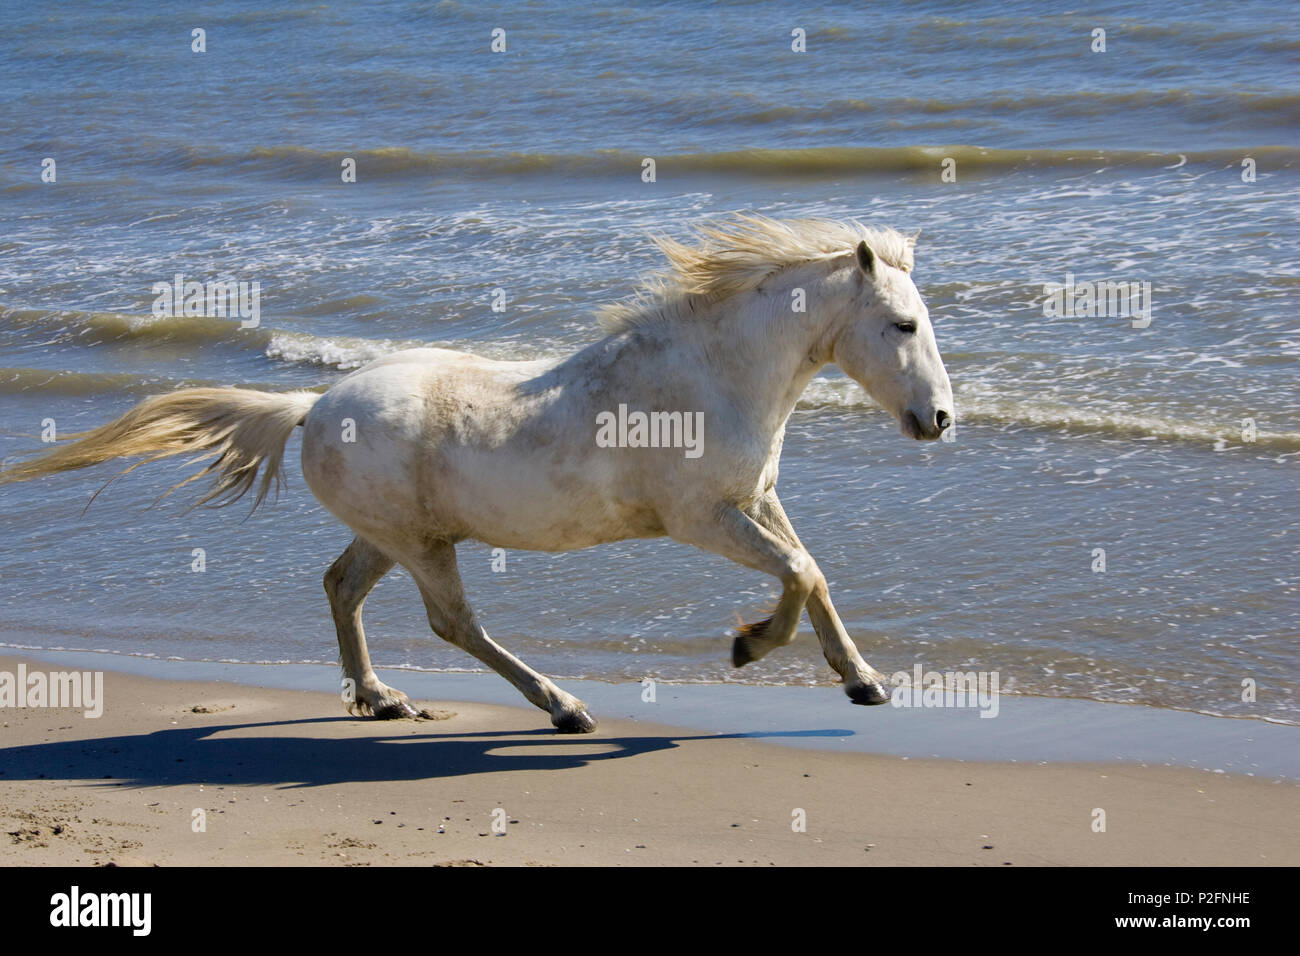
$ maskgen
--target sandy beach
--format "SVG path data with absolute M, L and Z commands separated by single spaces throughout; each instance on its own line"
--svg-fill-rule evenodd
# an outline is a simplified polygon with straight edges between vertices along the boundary
M 480 702 L 425 700 L 440 720 L 381 722 L 348 717 L 334 694 L 216 682 L 161 679 L 105 670 L 103 715 L 93 720 L 71 710 L 7 708 L 0 712 L 0 861 L 7 865 L 348 865 L 1294 865 L 1300 862 L 1295 781 L 1190 768 L 1112 763 L 967 762 L 789 747 L 755 737 L 677 728 L 605 715 L 595 736 L 556 736 L 532 710 Z M 58 667 L 29 657 L 3 657 L 0 671 Z M 1105 832 L 1092 829 L 1098 808 L 1105 811 Z

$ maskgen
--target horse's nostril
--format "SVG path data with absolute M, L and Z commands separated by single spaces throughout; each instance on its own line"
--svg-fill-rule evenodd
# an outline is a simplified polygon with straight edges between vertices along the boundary
M 952 425 L 952 419 L 948 412 L 940 410 L 936 414 L 936 425 L 941 431 L 946 429 Z

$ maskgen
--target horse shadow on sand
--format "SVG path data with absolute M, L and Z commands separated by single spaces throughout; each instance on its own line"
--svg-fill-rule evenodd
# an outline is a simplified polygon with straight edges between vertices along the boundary
M 312 719 L 170 728 L 148 733 L 0 748 L 0 781 L 41 779 L 94 781 L 106 786 L 164 786 L 189 784 L 270 785 L 293 788 L 356 782 L 376 783 L 462 777 L 480 773 L 571 770 L 607 760 L 629 759 L 675 748 L 688 741 L 851 736 L 854 731 L 842 729 L 692 735 L 559 736 L 549 729 L 463 733 L 378 733 L 364 737 L 292 736 L 293 727 L 345 722 L 350 718 L 325 717 Z M 277 727 L 279 733 L 244 736 L 234 732 Z

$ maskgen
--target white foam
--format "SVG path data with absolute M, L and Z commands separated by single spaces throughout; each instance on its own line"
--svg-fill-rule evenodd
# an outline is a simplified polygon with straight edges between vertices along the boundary
M 354 369 L 391 353 L 405 349 L 423 347 L 425 343 L 414 341 L 376 340 L 344 336 L 319 337 L 303 333 L 277 331 L 272 334 L 265 351 L 269 358 L 289 362 L 330 366 L 344 370 Z

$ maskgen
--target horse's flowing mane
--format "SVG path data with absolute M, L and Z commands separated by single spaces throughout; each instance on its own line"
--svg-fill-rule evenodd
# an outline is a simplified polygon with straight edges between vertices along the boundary
M 659 321 L 684 320 L 699 313 L 693 307 L 699 298 L 716 301 L 756 288 L 765 278 L 786 267 L 850 255 L 864 239 L 876 256 L 888 264 L 907 272 L 912 271 L 915 236 L 906 236 L 889 227 L 868 227 L 855 220 L 845 222 L 821 219 L 776 220 L 764 216 L 740 214 L 696 228 L 697 244 L 688 245 L 661 235 L 652 240 L 668 260 L 669 270 L 648 277 L 634 298 L 600 307 L 597 319 L 605 330 L 612 333 Z

